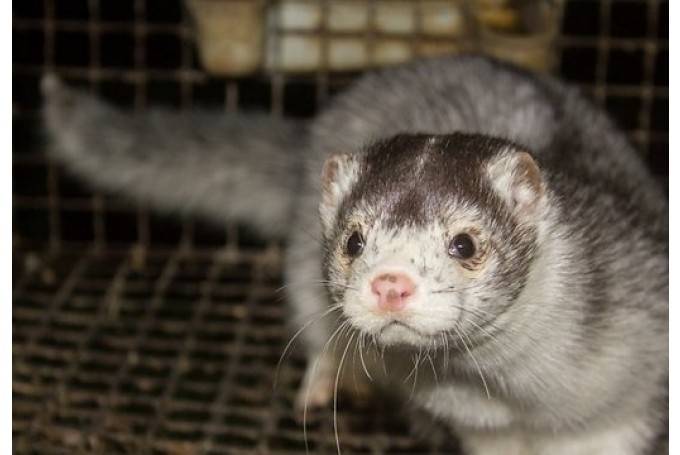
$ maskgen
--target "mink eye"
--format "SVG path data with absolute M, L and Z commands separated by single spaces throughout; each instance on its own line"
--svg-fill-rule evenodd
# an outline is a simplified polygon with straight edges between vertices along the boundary
M 346 254 L 351 257 L 355 257 L 359 256 L 362 252 L 365 245 L 363 236 L 358 231 L 354 231 L 348 239 L 346 246 Z
M 474 255 L 476 250 L 474 242 L 470 235 L 466 234 L 457 234 L 450 242 L 448 248 L 448 254 L 452 257 L 462 259 L 469 259 Z

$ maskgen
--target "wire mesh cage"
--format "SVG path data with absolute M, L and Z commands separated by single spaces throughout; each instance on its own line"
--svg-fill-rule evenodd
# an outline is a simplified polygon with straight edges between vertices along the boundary
M 286 310 L 281 288 L 279 245 L 266 243 L 241 226 L 216 227 L 196 220 L 162 216 L 110 194 L 95 193 L 46 159 L 41 133 L 39 79 L 47 71 L 56 72 L 70 84 L 85 87 L 109 101 L 133 110 L 160 104 L 188 110 L 196 106 L 220 107 L 226 111 L 265 110 L 275 115 L 311 117 L 324 102 L 356 78 L 359 72 L 337 73 L 321 69 L 303 74 L 259 72 L 243 77 L 217 77 L 201 70 L 191 20 L 180 0 L 23 0 L 13 2 L 13 433 L 16 453 L 306 453 L 303 431 L 292 412 L 292 401 L 302 376 L 305 361 L 295 353 L 282 364 L 275 390 L 273 382 L 279 356 L 290 335 L 285 324 Z M 565 7 L 557 43 L 558 72 L 604 106 L 626 132 L 663 186 L 668 180 L 668 2 L 659 0 L 568 0 Z M 405 423 L 383 402 L 367 407 L 341 399 L 338 415 L 338 428 L 344 453 L 453 453 L 455 445 L 430 446 L 409 436 Z M 310 453 L 335 452 L 332 409 L 309 414 L 307 437 Z

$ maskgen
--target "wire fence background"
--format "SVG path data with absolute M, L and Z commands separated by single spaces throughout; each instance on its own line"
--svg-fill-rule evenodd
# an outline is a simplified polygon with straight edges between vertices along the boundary
M 283 345 L 290 335 L 284 324 L 286 312 L 282 292 L 278 245 L 269 245 L 241 226 L 215 227 L 196 220 L 162 216 L 110 194 L 95 193 L 46 160 L 39 116 L 41 102 L 38 85 L 43 72 L 54 71 L 71 84 L 86 87 L 109 101 L 134 110 L 157 104 L 186 109 L 198 106 L 237 110 L 265 110 L 277 115 L 309 117 L 332 95 L 346 87 L 358 74 L 338 74 L 322 71 L 307 75 L 263 74 L 235 79 L 212 77 L 199 68 L 189 19 L 179 0 L 14 0 L 13 5 L 13 379 L 13 431 L 16 453 L 305 453 L 301 427 L 293 418 L 291 404 L 305 364 L 297 354 L 284 363 L 276 392 L 272 393 L 273 374 Z M 568 0 L 558 43 L 559 73 L 606 108 L 631 139 L 665 189 L 668 182 L 668 2 L 657 0 Z M 381 403 L 368 409 L 340 401 L 339 428 L 344 453 L 451 453 L 454 447 L 428 447 L 409 437 L 406 423 Z M 310 415 L 309 440 L 311 453 L 335 452 L 331 411 Z

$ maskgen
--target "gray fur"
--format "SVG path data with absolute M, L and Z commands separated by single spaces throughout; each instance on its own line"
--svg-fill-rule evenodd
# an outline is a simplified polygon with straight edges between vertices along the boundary
M 157 108 L 134 114 L 123 112 L 88 95 L 65 87 L 54 76 L 47 76 L 42 82 L 45 98 L 44 119 L 52 141 L 48 150 L 69 169 L 96 185 L 148 203 L 162 210 L 190 214 L 197 214 L 219 223 L 235 220 L 251 223 L 267 236 L 282 237 L 287 235 L 295 190 L 301 177 L 300 164 L 301 136 L 304 127 L 291 120 L 277 119 L 261 114 L 254 114 L 244 118 L 220 112 L 178 112 Z
M 257 116 L 234 117 L 152 111 L 138 116 L 126 115 L 48 79 L 45 84 L 47 126 L 55 145 L 53 156 L 98 186 L 149 201 L 161 209 L 193 212 L 219 220 L 244 219 L 266 234 L 287 236 L 286 273 L 291 303 L 298 316 L 320 315 L 331 301 L 343 305 L 343 317 L 356 329 L 347 333 L 362 338 L 358 320 L 348 313 L 349 298 L 344 285 L 359 285 L 373 265 L 370 260 L 386 253 L 375 245 L 389 245 L 390 238 L 368 240 L 366 261 L 348 262 L 342 256 L 341 244 L 349 230 L 372 214 L 374 226 L 389 225 L 395 238 L 409 238 L 408 204 L 388 221 L 379 202 L 395 191 L 363 181 L 361 168 L 375 148 L 368 145 L 399 134 L 447 135 L 459 131 L 503 138 L 490 149 L 488 157 L 469 161 L 470 172 L 480 177 L 456 190 L 439 186 L 440 200 L 450 191 L 449 222 L 468 215 L 485 231 L 496 268 L 480 272 L 482 278 L 465 278 L 475 286 L 455 294 L 473 309 L 484 309 L 494 336 L 489 338 L 472 326 L 462 326 L 472 346 L 475 363 L 455 336 L 448 349 L 433 342 L 426 353 L 409 341 L 384 348 L 389 375 L 381 377 L 380 356 L 366 348 L 366 365 L 374 378 L 411 400 L 413 407 L 455 430 L 471 454 L 644 454 L 662 431 L 667 417 L 668 254 L 667 205 L 664 196 L 624 136 L 603 113 L 559 81 L 534 76 L 477 56 L 426 60 L 368 75 L 338 97 L 306 127 Z M 493 158 L 509 149 L 528 149 L 538 165 L 546 189 L 537 208 L 523 219 L 499 201 L 505 200 L 484 172 Z M 302 332 L 311 364 L 300 403 L 325 404 L 338 359 L 320 354 L 335 326 L 327 316 Z M 452 279 L 450 259 L 422 234 L 414 244 L 400 243 L 420 277 L 432 274 L 438 283 Z M 353 154 L 341 176 L 345 182 L 322 205 L 323 224 L 319 223 L 322 165 L 330 155 Z M 442 158 L 442 144 L 421 152 L 427 164 Z M 414 364 L 410 358 L 418 359 L 413 387 L 402 382 Z M 426 171 L 416 183 L 425 187 L 437 180 Z M 409 201 L 419 213 L 427 213 L 424 198 Z M 328 277 L 334 282 L 325 291 L 316 284 Z M 414 176 L 400 174 L 393 177 L 412 185 Z M 499 239 L 517 239 L 518 250 L 511 241 L 497 249 Z M 352 194 L 353 185 L 360 185 L 362 194 Z M 421 167 L 414 151 L 411 165 Z M 337 210 L 323 206 L 336 201 Z M 382 153 L 389 162 L 390 147 Z M 443 136 L 432 136 L 433 145 Z

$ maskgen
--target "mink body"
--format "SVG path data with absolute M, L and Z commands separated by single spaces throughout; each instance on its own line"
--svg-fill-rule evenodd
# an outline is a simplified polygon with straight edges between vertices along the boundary
M 43 83 L 51 156 L 95 186 L 147 202 L 161 210 L 195 214 L 221 223 L 234 220 L 252 225 L 264 235 L 286 239 L 285 275 L 295 320 L 326 314 L 300 333 L 310 362 L 297 406 L 328 404 L 343 353 L 321 355 L 330 336 L 336 332 L 351 352 L 356 342 L 365 354 L 362 365 L 350 365 L 406 400 L 420 419 L 424 415 L 458 435 L 465 450 L 472 454 L 643 454 L 650 450 L 667 420 L 668 251 L 667 206 L 665 197 L 621 131 L 576 90 L 550 77 L 538 77 L 488 59 L 470 56 L 427 60 L 368 74 L 335 99 L 311 122 L 299 122 L 260 115 L 150 109 L 136 114 L 120 111 L 91 96 L 67 88 L 49 75 Z M 376 279 L 399 276 L 411 285 L 404 308 L 376 311 Z M 471 241 L 472 255 L 455 253 L 461 233 Z M 390 375 L 382 374 L 375 352 L 383 350 Z M 419 379 L 403 384 L 415 367 Z

